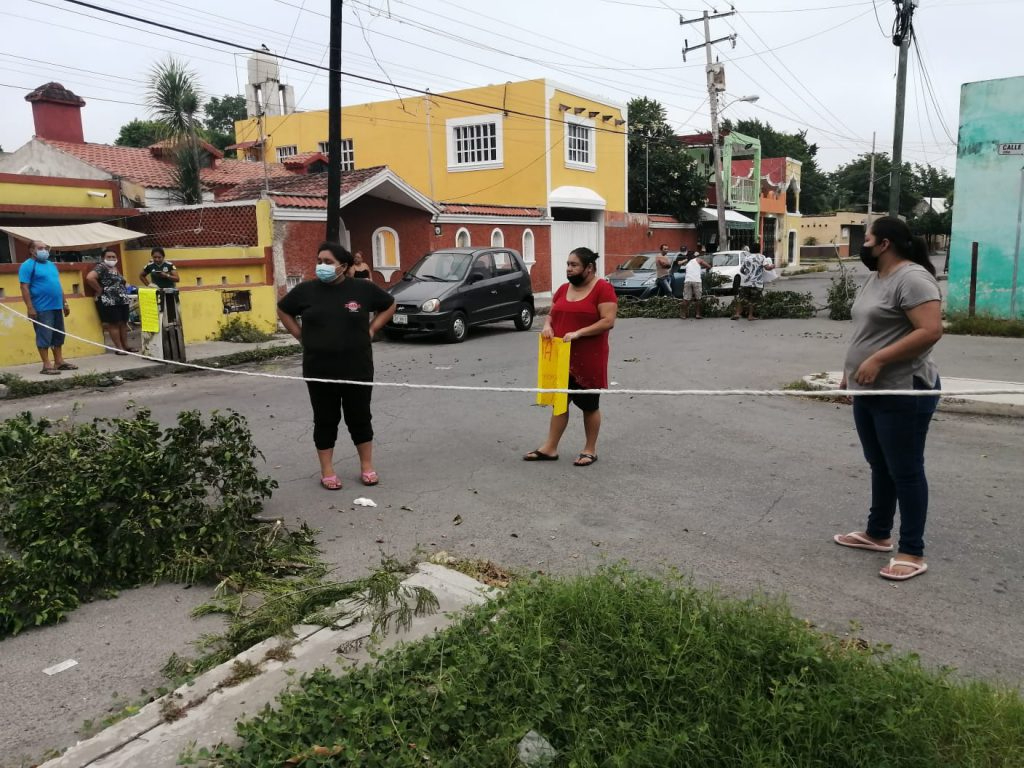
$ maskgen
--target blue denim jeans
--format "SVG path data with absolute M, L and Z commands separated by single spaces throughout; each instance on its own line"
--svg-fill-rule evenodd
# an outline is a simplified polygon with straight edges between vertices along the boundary
M 854 396 L 853 409 L 854 419 L 865 457 L 871 468 L 872 497 L 866 532 L 871 538 L 884 539 L 891 536 L 897 504 L 900 512 L 899 552 L 913 556 L 924 556 L 924 533 L 928 507 L 928 486 L 924 468 L 924 449 L 930 422 L 939 400 L 938 396 Z M 941 389 L 938 377 L 933 388 L 915 377 L 913 389 Z

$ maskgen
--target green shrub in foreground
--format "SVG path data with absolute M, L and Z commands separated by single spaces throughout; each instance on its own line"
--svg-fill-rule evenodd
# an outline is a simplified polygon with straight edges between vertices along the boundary
M 221 748 L 216 764 L 227 767 L 274 768 L 302 756 L 302 766 L 516 766 L 516 745 L 528 730 L 537 730 L 559 751 L 555 766 L 597 766 L 735 766 L 908 767 L 1021 765 L 1024 753 L 1024 704 L 1017 694 L 980 683 L 962 683 L 922 670 L 915 657 L 882 658 L 814 633 L 779 604 L 761 600 L 731 602 L 673 580 L 667 584 L 614 567 L 592 576 L 560 581 L 543 578 L 514 584 L 502 598 L 477 610 L 443 634 L 384 655 L 376 665 L 339 678 L 322 669 L 281 697 L 279 709 L 238 725 L 245 744 L 236 749 Z
M 252 574 L 276 575 L 317 561 L 311 533 L 305 529 L 290 533 L 253 520 L 277 482 L 260 474 L 254 463 L 261 458 L 244 418 L 235 412 L 215 413 L 205 420 L 196 410 L 180 413 L 177 424 L 164 430 L 142 409 L 130 418 L 99 419 L 83 424 L 46 422 L 26 413 L 0 424 L 0 538 L 8 551 L 0 550 L 0 639 L 27 627 L 56 622 L 81 602 L 118 590 L 164 579 L 182 582 L 218 581 L 230 575 L 242 583 Z

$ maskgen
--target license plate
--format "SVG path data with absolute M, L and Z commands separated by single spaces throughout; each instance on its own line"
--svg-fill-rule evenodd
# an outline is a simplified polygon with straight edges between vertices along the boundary
M 393 315 L 392 322 L 396 325 L 408 325 L 408 316 L 404 314 L 397 314 Z

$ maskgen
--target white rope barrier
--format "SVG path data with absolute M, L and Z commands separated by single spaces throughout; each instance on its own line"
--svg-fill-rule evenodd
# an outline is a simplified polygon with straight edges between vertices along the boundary
M 352 385 L 419 390 L 537 394 L 605 394 L 610 395 L 728 397 L 806 397 L 829 398 L 855 396 L 936 396 L 949 399 L 970 396 L 1024 394 L 1024 387 L 999 389 L 969 390 L 950 392 L 931 390 L 851 390 L 845 389 L 823 390 L 723 389 L 719 390 L 697 389 L 573 389 L 425 384 L 406 382 L 359 381 L 319 378 L 217 367 L 193 363 L 166 360 L 131 351 L 122 350 L 54 328 L 0 303 L 0 308 L 26 321 L 80 342 L 109 351 L 117 352 L 155 363 L 211 372 L 289 381 Z

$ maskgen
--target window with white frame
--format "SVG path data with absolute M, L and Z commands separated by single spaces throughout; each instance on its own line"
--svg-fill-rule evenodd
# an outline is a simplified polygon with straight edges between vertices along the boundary
M 523 259 L 526 264 L 531 264 L 535 262 L 535 242 L 532 230 L 526 229 L 523 234 L 522 243 L 522 253 Z
M 502 230 L 496 227 L 491 234 L 491 247 L 500 247 L 504 246 L 504 236 Z
M 296 145 L 288 145 L 276 147 L 276 156 L 278 162 L 283 162 L 286 158 L 294 156 L 298 154 L 298 150 Z
M 447 161 L 449 170 L 471 170 L 491 168 L 501 168 L 503 164 L 503 141 L 502 118 L 500 114 L 450 119 L 446 121 L 447 141 Z
M 456 247 L 466 248 L 471 247 L 471 237 L 469 231 L 465 228 L 460 228 L 456 234 Z
M 342 139 L 341 144 L 341 171 L 350 171 L 355 170 L 354 149 L 353 139 Z M 329 156 L 329 141 L 322 141 L 318 143 L 318 151 L 325 155 Z
M 394 229 L 384 227 L 376 230 L 372 237 L 372 251 L 373 264 L 375 268 L 385 270 L 395 270 L 399 268 L 400 264 L 399 237 Z
M 565 119 L 565 162 L 567 167 L 589 170 L 596 170 L 595 143 L 595 133 L 593 121 L 566 114 Z

